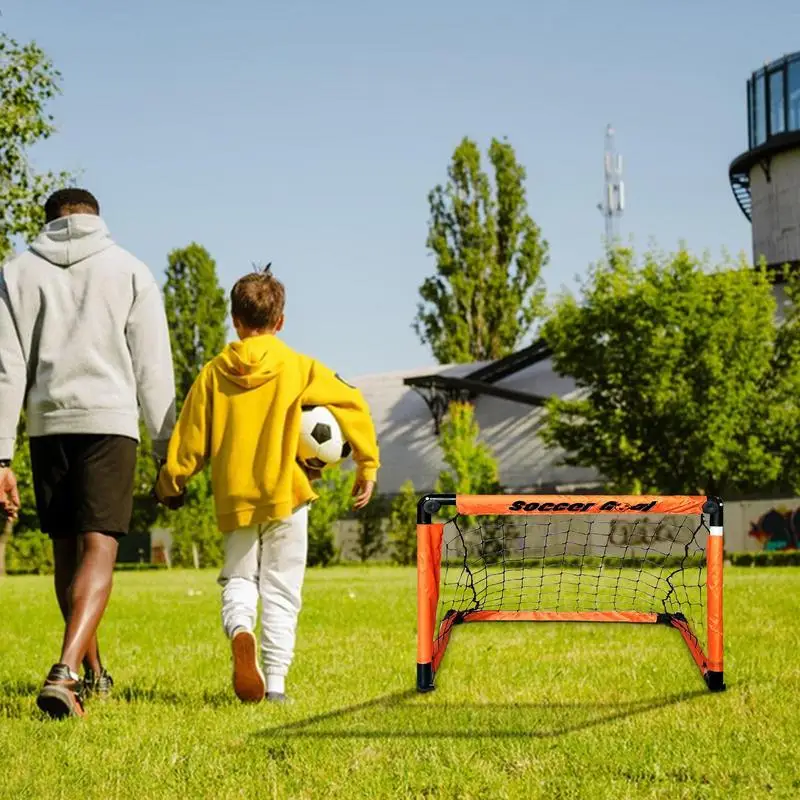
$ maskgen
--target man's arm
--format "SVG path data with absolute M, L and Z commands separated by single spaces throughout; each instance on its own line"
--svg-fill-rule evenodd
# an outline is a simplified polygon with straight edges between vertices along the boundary
M 0 271 L 0 460 L 11 460 L 13 456 L 20 414 L 25 397 L 27 382 L 27 366 L 17 329 L 11 309 L 9 294 L 2 271 Z
M 137 393 L 146 426 L 153 441 L 154 452 L 160 459 L 165 456 L 168 442 L 175 423 L 175 390 L 172 357 L 168 326 L 161 294 L 157 284 L 153 279 L 135 299 L 126 327 L 126 336 L 132 360 L 137 387 Z
M 193 384 L 184 402 L 179 419 L 169 442 L 166 461 L 161 468 L 156 485 L 156 495 L 160 500 L 181 496 L 189 480 L 202 469 L 210 454 L 211 415 L 212 409 L 209 368 L 204 368 Z
M 353 458 L 357 465 L 356 482 L 354 487 L 355 505 L 359 509 L 369 502 L 380 465 L 378 444 L 375 430 L 368 406 L 361 392 L 356 388 L 348 384 L 337 374 L 319 362 L 313 361 L 309 383 L 302 395 L 302 405 L 318 405 L 328 407 L 341 427 L 344 437 L 351 445 L 353 452 Z

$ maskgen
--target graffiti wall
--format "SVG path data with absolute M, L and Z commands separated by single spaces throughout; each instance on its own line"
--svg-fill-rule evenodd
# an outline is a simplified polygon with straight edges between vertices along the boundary
M 725 505 L 725 546 L 728 551 L 782 550 L 792 550 L 800 548 L 800 498 L 779 498 L 777 499 L 729 503 Z
M 790 507 L 783 504 L 768 510 L 757 519 L 751 522 L 748 535 L 760 543 L 765 550 L 793 550 L 798 548 L 798 533 L 800 529 L 800 506 Z

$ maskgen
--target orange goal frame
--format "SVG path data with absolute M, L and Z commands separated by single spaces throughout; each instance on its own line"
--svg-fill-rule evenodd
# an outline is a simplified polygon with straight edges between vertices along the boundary
M 417 655 L 417 691 L 431 691 L 454 625 L 463 622 L 492 621 L 549 621 L 659 623 L 675 628 L 682 636 L 709 690 L 720 691 L 725 689 L 723 677 L 723 502 L 717 497 L 695 496 L 533 495 L 486 495 L 429 494 L 419 500 L 417 512 L 417 604 L 418 608 Z M 469 611 L 455 615 L 446 615 L 436 630 L 436 618 L 439 601 L 444 523 L 432 521 L 434 516 L 447 507 L 454 507 L 460 515 L 522 516 L 585 515 L 679 515 L 706 514 L 709 518 L 706 552 L 706 572 L 707 653 L 703 651 L 697 638 L 682 615 L 628 611 Z

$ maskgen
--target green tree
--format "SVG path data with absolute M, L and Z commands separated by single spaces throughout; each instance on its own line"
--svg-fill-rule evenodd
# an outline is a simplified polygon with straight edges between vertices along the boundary
M 419 498 L 412 482 L 408 480 L 402 486 L 399 493 L 392 501 L 387 530 L 388 539 L 390 544 L 392 561 L 401 565 L 410 565 L 416 563 L 417 549 L 416 516 Z
M 166 522 L 171 531 L 172 537 L 171 558 L 173 566 L 184 567 L 195 567 L 195 551 L 199 567 L 220 567 L 223 561 L 223 535 L 219 530 L 215 514 L 210 480 L 206 471 L 201 471 L 188 485 L 185 505 L 176 512 L 170 512 Z
M 356 545 L 356 554 L 362 563 L 366 562 L 381 552 L 384 546 L 385 540 L 384 522 L 386 515 L 385 504 L 377 494 L 366 507 L 358 512 L 358 531 Z
M 800 489 L 800 470 L 796 457 L 800 444 L 800 336 L 798 279 L 790 278 L 788 293 L 793 302 L 782 325 L 776 318 L 776 305 L 766 271 L 752 268 L 744 261 L 714 266 L 684 250 L 669 254 L 647 253 L 640 266 L 631 249 L 618 249 L 605 261 L 592 268 L 578 298 L 565 294 L 554 306 L 543 329 L 557 372 L 575 379 L 578 396 L 550 400 L 544 434 L 546 443 L 566 450 L 566 463 L 595 468 L 615 491 L 734 495 L 761 491 L 794 492 Z
M 308 530 L 308 549 L 307 562 L 308 566 L 326 566 L 336 560 L 338 553 L 335 542 L 334 524 L 345 516 L 350 509 L 355 475 L 352 471 L 345 471 L 337 465 L 324 470 L 320 479 L 315 483 L 315 490 L 319 497 L 311 506 L 309 513 Z
M 53 117 L 46 112 L 47 105 L 60 91 L 61 76 L 45 52 L 34 43 L 21 44 L 4 33 L 0 33 L 0 262 L 11 255 L 16 237 L 28 240 L 36 235 L 44 222 L 43 202 L 51 192 L 69 183 L 72 178 L 68 173 L 37 172 L 31 165 L 30 149 L 55 133 Z M 17 522 L 5 521 L 0 529 L 0 575 L 5 573 L 6 547 L 13 533 L 35 535 L 37 520 L 31 480 L 29 450 L 24 435 L 24 418 L 20 424 L 20 434 L 13 465 L 18 478 L 22 505 Z
M 52 116 L 47 113 L 46 106 L 60 91 L 61 76 L 45 53 L 34 43 L 20 44 L 4 33 L 0 33 L 0 260 L 5 259 L 12 251 L 15 237 L 31 239 L 40 229 L 44 221 L 43 202 L 51 192 L 67 184 L 72 179 L 68 173 L 36 172 L 32 167 L 29 156 L 31 147 L 53 135 L 55 129 Z
M 436 492 L 464 494 L 487 494 L 499 491 L 498 468 L 497 462 L 488 445 L 479 439 L 480 430 L 474 415 L 474 407 L 468 402 L 455 402 L 450 404 L 448 419 L 443 423 L 439 441 L 444 461 L 448 468 L 440 473 L 436 488 Z
M 179 411 L 190 388 L 203 366 L 222 350 L 226 343 L 226 300 L 224 292 L 219 284 L 215 262 L 205 248 L 193 242 L 187 247 L 169 253 L 164 290 L 165 308 L 170 330 L 175 376 L 177 405 Z
M 489 158 L 494 171 L 494 185 L 482 168 L 480 151 L 476 143 L 465 137 L 453 153 L 446 186 L 437 185 L 429 195 L 430 217 L 427 246 L 436 258 L 436 274 L 426 279 L 420 288 L 421 299 L 414 327 L 422 342 L 430 345 L 434 356 L 440 363 L 459 363 L 496 359 L 507 355 L 519 346 L 543 311 L 544 294 L 540 278 L 541 271 L 548 261 L 548 246 L 527 210 L 524 167 L 518 162 L 513 147 L 507 142 L 493 139 L 489 148 Z
M 130 529 L 133 533 L 147 533 L 161 517 L 160 509 L 152 494 L 157 475 L 156 464 L 152 455 L 152 442 L 145 425 L 140 422 L 139 429 L 140 437 L 134 482 L 134 498 Z
M 226 343 L 226 299 L 218 280 L 215 262 L 205 248 L 195 242 L 184 248 L 173 250 L 169 255 L 164 289 L 165 309 L 169 325 L 176 386 L 176 403 L 179 411 L 188 392 L 204 365 L 222 350 Z M 166 512 L 163 525 L 171 529 L 173 538 L 172 559 L 177 566 L 193 566 L 195 547 L 198 551 L 201 566 L 217 566 L 222 560 L 222 535 L 217 529 L 209 471 L 207 467 L 189 483 L 184 507 L 176 513 Z M 143 498 L 140 510 L 145 516 L 150 508 Z M 148 467 L 144 465 L 141 472 L 146 473 Z
M 439 441 L 444 461 L 448 468 L 440 472 L 435 491 L 442 493 L 469 494 L 492 494 L 500 491 L 499 474 L 497 462 L 488 445 L 480 440 L 480 429 L 475 419 L 473 405 L 465 402 L 453 402 L 449 408 L 448 419 L 443 423 Z M 461 520 L 466 527 L 472 527 L 475 522 L 474 518 L 466 517 Z

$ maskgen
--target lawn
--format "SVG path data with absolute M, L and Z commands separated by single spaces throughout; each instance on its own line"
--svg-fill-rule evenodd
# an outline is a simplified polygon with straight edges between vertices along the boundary
M 218 592 L 213 571 L 119 573 L 100 643 L 117 684 L 114 700 L 91 704 L 86 720 L 56 723 L 42 719 L 34 705 L 35 692 L 58 651 L 61 626 L 48 577 L 0 578 L 0 741 L 2 798 L 383 798 L 670 798 L 800 798 L 800 627 L 800 569 L 726 569 L 726 693 L 708 694 L 677 633 L 661 626 L 496 623 L 456 629 L 434 693 L 420 697 L 413 691 L 415 652 L 415 575 L 412 569 L 340 567 L 309 572 L 290 689 L 296 701 L 288 707 L 240 706 L 231 693 L 227 645 L 220 630 Z

